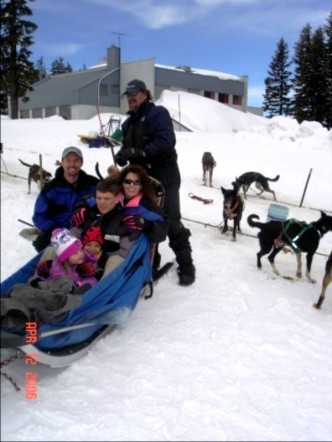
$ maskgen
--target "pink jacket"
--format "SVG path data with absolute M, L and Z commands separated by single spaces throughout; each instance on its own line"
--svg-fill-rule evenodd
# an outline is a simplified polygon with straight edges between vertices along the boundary
M 85 284 L 95 285 L 98 281 L 94 276 L 82 278 L 76 271 L 76 266 L 74 266 L 69 274 L 66 272 L 62 264 L 56 258 L 52 263 L 49 273 L 51 275 L 46 279 L 48 280 L 57 278 L 61 276 L 66 276 L 70 278 L 76 285 L 81 286 Z M 95 264 L 98 258 L 93 257 L 85 251 L 84 253 L 84 262 L 91 262 Z

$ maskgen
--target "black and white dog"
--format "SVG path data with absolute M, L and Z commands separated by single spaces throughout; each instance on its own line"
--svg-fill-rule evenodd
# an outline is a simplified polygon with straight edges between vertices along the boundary
M 204 152 L 202 157 L 202 161 L 203 177 L 204 186 L 206 186 L 207 180 L 208 178 L 209 182 L 209 186 L 212 187 L 212 185 L 213 171 L 216 166 L 216 163 L 213 156 L 211 152 Z
M 235 182 L 242 187 L 245 200 L 246 198 L 246 193 L 251 185 L 255 182 L 256 187 L 261 191 L 257 194 L 260 195 L 265 191 L 266 192 L 272 193 L 274 200 L 276 200 L 275 192 L 271 189 L 270 189 L 268 181 L 275 182 L 279 180 L 280 176 L 278 175 L 274 178 L 269 178 L 258 172 L 247 172 L 235 178 Z
M 260 250 L 257 254 L 257 267 L 262 268 L 261 259 L 264 255 L 269 254 L 268 259 L 275 274 L 280 275 L 274 263 L 275 258 L 285 245 L 289 246 L 295 251 L 297 259 L 297 268 L 296 277 L 302 278 L 302 271 L 301 252 L 306 253 L 306 276 L 309 282 L 313 283 L 317 282 L 310 275 L 313 257 L 318 248 L 321 237 L 326 233 L 332 230 L 332 216 L 327 215 L 321 210 L 321 217 L 316 221 L 308 224 L 292 219 L 288 220 L 284 223 L 280 221 L 271 221 L 263 223 L 254 220 L 260 217 L 255 214 L 251 214 L 247 219 L 249 226 L 261 229 L 258 235 Z
M 233 183 L 233 189 L 226 189 L 221 186 L 221 190 L 224 198 L 223 205 L 223 214 L 224 224 L 223 228 L 222 233 L 226 233 L 228 230 L 228 220 L 233 220 L 233 241 L 236 241 L 236 235 L 237 231 L 241 232 L 240 223 L 242 216 L 244 208 L 244 202 L 241 196 L 238 194 L 239 190 L 239 186 Z
M 22 165 L 23 165 L 29 168 L 28 179 L 28 194 L 32 193 L 31 192 L 31 182 L 33 181 L 38 184 L 38 182 L 42 184 L 44 184 L 50 181 L 52 177 L 51 173 L 43 169 L 41 170 L 40 166 L 36 164 L 31 165 L 22 161 L 23 160 L 19 159 Z

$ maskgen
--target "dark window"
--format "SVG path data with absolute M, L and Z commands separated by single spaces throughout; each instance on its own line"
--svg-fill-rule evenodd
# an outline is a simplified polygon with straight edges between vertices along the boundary
M 228 94 L 220 93 L 218 95 L 218 101 L 222 103 L 228 104 L 229 102 L 229 96 Z
M 36 108 L 32 110 L 32 118 L 42 118 L 42 108 Z
M 242 96 L 233 95 L 233 104 L 236 105 L 242 105 Z
M 204 91 L 204 97 L 208 98 L 212 98 L 213 100 L 214 96 L 214 92 L 210 91 Z
M 109 94 L 109 90 L 108 85 L 102 84 L 100 86 L 100 96 L 105 97 L 107 97 Z
M 55 115 L 56 115 L 56 107 L 54 106 L 52 107 L 46 107 L 45 110 L 45 116 L 48 117 Z
M 70 120 L 71 118 L 71 107 L 69 106 L 60 106 L 59 109 L 59 115 L 65 119 L 66 120 Z

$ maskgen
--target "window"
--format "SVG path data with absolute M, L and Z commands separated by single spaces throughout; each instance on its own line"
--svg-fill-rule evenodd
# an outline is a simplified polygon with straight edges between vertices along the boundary
M 233 95 L 233 105 L 242 105 L 242 96 Z
M 64 105 L 59 107 L 59 115 L 65 119 L 66 120 L 70 120 L 71 118 L 71 106 L 66 106 Z
M 100 86 L 100 96 L 105 97 L 106 97 L 110 94 L 109 93 L 108 85 L 102 84 Z
M 222 103 L 228 104 L 229 102 L 229 96 L 228 94 L 220 93 L 218 95 L 218 101 Z
M 32 118 L 42 118 L 42 108 L 36 108 L 32 110 Z
M 56 107 L 54 106 L 52 107 L 46 107 L 45 110 L 45 117 L 49 117 L 55 115 L 56 115 Z
M 210 91 L 204 91 L 204 97 L 209 98 L 210 98 L 214 99 L 214 92 Z

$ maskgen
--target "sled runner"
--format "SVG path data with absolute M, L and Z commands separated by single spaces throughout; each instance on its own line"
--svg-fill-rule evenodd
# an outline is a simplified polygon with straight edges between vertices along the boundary
M 83 356 L 97 341 L 110 332 L 117 326 L 125 323 L 136 306 L 142 290 L 152 281 L 152 274 L 150 252 L 150 243 L 144 234 L 141 234 L 125 260 L 120 265 L 82 295 L 82 301 L 80 305 L 66 313 L 65 318 L 55 324 L 43 323 L 38 329 L 36 344 L 27 342 L 26 333 L 21 330 L 7 330 L 1 327 L 1 348 L 13 348 L 24 354 L 35 354 L 36 360 L 40 363 L 56 367 L 66 366 Z M 20 269 L 1 283 L 1 297 L 5 296 L 16 283 L 26 283 L 33 274 L 41 255 L 39 254 L 27 263 Z

